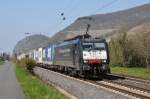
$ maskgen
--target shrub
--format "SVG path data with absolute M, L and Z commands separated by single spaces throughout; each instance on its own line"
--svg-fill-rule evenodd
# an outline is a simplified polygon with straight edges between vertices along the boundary
M 24 58 L 16 62 L 25 68 L 31 73 L 33 74 L 33 68 L 35 67 L 36 63 L 33 59 L 28 58 Z
M 2 57 L 0 57 L 0 61 L 4 61 L 4 58 Z
M 33 68 L 34 68 L 36 64 L 34 60 L 27 58 L 25 62 L 25 66 L 30 73 L 33 73 Z

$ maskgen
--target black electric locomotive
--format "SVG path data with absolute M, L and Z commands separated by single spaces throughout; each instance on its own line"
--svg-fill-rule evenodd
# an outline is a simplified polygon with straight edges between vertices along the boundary
M 58 68 L 69 73 L 73 74 L 84 75 L 82 76 L 96 75 L 96 76 L 108 73 L 110 72 L 109 64 L 109 60 L 108 49 L 107 43 L 105 39 L 95 38 L 90 38 L 76 37 L 76 38 L 65 41 L 61 43 L 55 45 L 54 50 L 54 54 L 53 65 L 54 65 Z

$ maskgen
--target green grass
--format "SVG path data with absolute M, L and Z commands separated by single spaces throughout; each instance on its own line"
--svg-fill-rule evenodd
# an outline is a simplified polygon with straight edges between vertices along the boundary
M 116 67 L 111 67 L 111 72 L 117 74 L 122 74 L 132 76 L 144 78 L 149 78 L 150 80 L 150 73 L 144 72 L 146 71 L 145 68 L 131 67 L 133 68 L 124 67 L 120 67 L 114 66 Z
M 17 64 L 16 67 L 16 75 L 24 91 L 27 98 L 28 99 L 68 99 L 68 97 L 67 97 L 61 93 L 52 86 L 50 86 L 46 84 L 42 81 L 36 77 L 27 72 L 26 71 L 24 68 Z
M 5 61 L 0 60 L 0 64 L 1 66 L 4 62 Z

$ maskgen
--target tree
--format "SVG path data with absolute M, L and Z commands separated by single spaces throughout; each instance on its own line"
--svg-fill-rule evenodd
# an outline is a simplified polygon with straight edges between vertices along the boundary
M 123 34 L 118 35 L 118 37 L 111 40 L 109 44 L 110 56 L 111 65 L 116 65 L 125 66 L 126 64 L 127 53 L 125 52 L 127 52 L 126 37 L 126 33 L 121 33 Z
M 145 33 L 147 32 L 143 33 L 139 33 L 133 36 L 132 40 L 131 41 L 130 39 L 131 45 L 132 43 L 131 48 L 137 56 L 137 57 L 141 57 L 142 60 L 144 60 L 144 64 L 142 65 L 146 65 L 147 69 L 150 69 L 148 66 L 149 66 L 150 56 L 150 32 Z

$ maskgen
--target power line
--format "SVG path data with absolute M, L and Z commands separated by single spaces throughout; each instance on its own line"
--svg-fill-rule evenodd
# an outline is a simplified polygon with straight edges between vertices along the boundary
M 92 12 L 94 12 L 95 13 L 100 10 L 104 10 L 103 9 L 108 7 L 112 5 L 118 1 L 120 0 L 112 0 L 112 1 L 103 5 L 99 8 Z M 82 14 L 80 11 L 78 16 L 80 16 L 78 17 L 82 16 Z
M 112 5 L 118 1 L 120 0 L 112 0 L 112 1 L 108 3 L 103 5 L 99 8 L 94 11 L 96 13 L 98 11 L 108 7 Z
M 76 10 L 78 6 L 79 8 L 79 5 L 80 1 L 79 3 L 80 0 L 77 1 L 76 4 L 71 7 L 68 7 L 74 3 L 70 1 L 72 0 L 69 1 L 71 2 L 68 2 L 67 7 L 66 5 L 65 9 L 70 8 L 72 8 L 66 12 L 64 11 L 59 14 L 61 19 L 61 21 L 57 23 L 54 25 L 53 25 L 52 29 L 56 27 L 57 27 L 65 21 L 70 19 L 69 18 L 73 17 L 72 16 L 73 11 L 74 12 L 73 10 L 76 8 Z M 99 8 L 94 11 L 95 14 L 97 11 L 98 11 L 108 7 L 117 2 L 119 0 L 112 0 L 112 1 L 108 3 L 103 5 Z M 80 14 L 79 16 L 81 16 L 81 11 Z
M 97 10 L 92 11 L 95 15 L 97 11 L 103 10 L 103 9 L 108 7 L 112 5 L 118 1 L 120 0 L 112 0 L 112 1 L 107 3 L 103 5 L 99 8 L 95 9 Z M 79 14 L 80 17 L 82 14 Z
M 70 14 L 74 12 L 73 10 L 76 8 L 76 10 L 78 6 L 79 8 L 79 3 L 81 2 L 78 2 L 81 0 L 78 0 L 78 1 L 74 3 L 76 4 L 71 7 L 73 8 L 70 8 L 70 9 L 66 15 L 67 16 L 71 15 Z
M 66 12 L 64 12 L 69 6 L 73 4 L 72 0 L 70 0 L 66 5 L 66 7 L 62 10 L 64 11 L 60 11 L 56 12 L 56 13 L 60 19 L 57 20 L 56 23 L 51 26 L 51 29 L 53 29 L 57 27 L 61 24 L 64 23 L 62 22 L 66 20 L 66 15 L 65 17 Z M 57 21 L 58 21 L 58 22 L 57 23 Z
M 76 4 L 72 5 L 73 4 L 74 2 L 71 1 L 73 0 L 70 0 L 70 3 L 69 1 L 66 7 L 65 7 L 64 11 L 63 11 L 59 14 L 57 15 L 60 15 L 61 21 L 60 22 L 55 24 L 54 26 L 53 24 L 53 28 L 57 27 L 63 23 L 64 21 L 68 20 L 69 16 L 70 18 L 71 13 L 75 12 L 73 11 L 77 6 L 78 8 L 77 4 L 78 5 L 80 0 L 79 0 L 76 2 L 75 3 Z M 69 8 L 71 9 L 66 12 L 65 11 L 65 9 L 66 9 Z M 71 5 L 73 6 L 71 7 L 68 7 Z
M 69 3 L 68 1 L 68 3 L 64 9 L 63 10 L 63 11 L 67 11 L 65 10 L 68 9 L 74 2 L 71 0 L 70 1 Z

